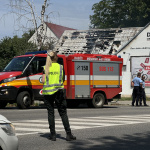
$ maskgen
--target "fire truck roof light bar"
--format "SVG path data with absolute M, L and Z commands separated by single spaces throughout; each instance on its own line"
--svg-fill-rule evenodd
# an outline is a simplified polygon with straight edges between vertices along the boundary
M 45 50 L 41 51 L 36 51 L 30 52 L 26 52 L 25 55 L 32 54 L 46 54 L 48 52 Z

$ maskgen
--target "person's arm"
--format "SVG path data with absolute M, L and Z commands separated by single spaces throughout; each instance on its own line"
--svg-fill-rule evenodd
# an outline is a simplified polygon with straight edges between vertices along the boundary
M 65 80 L 65 71 L 63 67 L 63 83 Z
M 45 71 L 43 70 L 42 82 L 44 85 L 45 79 Z
M 134 82 L 132 80 L 131 85 L 133 88 L 134 86 Z
M 142 87 L 143 83 L 143 82 L 140 78 L 140 87 Z
M 42 78 L 42 82 L 44 85 L 45 79 L 45 74 L 43 74 Z
M 134 87 L 134 81 L 135 77 L 131 82 L 131 87 Z
M 140 87 L 142 87 L 143 83 L 141 81 L 140 83 Z

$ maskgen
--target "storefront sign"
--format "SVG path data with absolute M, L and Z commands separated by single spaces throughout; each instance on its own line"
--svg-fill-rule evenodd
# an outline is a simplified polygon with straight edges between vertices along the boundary
M 150 57 L 131 57 L 131 73 L 132 77 L 131 77 L 132 79 L 137 76 L 137 73 L 140 72 L 141 72 L 141 74 L 145 76 L 145 87 L 150 87 Z

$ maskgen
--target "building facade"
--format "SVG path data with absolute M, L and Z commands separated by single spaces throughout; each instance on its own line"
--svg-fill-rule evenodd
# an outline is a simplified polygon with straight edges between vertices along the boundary
M 70 28 L 55 24 L 46 22 L 44 22 L 43 29 L 43 40 L 44 38 L 43 42 L 44 44 L 48 44 L 52 43 L 52 44 L 56 45 L 56 44 L 66 29 L 67 30 L 76 30 L 71 28 Z M 28 42 L 31 42 L 37 45 L 38 45 L 37 38 L 38 40 L 37 33 L 36 31 L 31 38 L 30 38 Z M 39 26 L 38 30 L 38 34 L 39 32 L 40 34 L 41 26 Z
M 122 83 L 123 87 L 121 95 L 124 96 L 130 97 L 132 94 L 132 90 L 131 83 L 132 79 L 136 76 L 137 72 L 140 72 L 146 76 L 146 94 L 150 96 L 150 82 L 150 47 L 150 24 L 148 24 L 144 27 L 122 28 L 100 29 L 82 30 L 74 30 L 70 31 L 68 30 L 63 33 L 56 46 L 55 49 L 58 53 L 67 55 L 77 53 L 85 53 L 104 54 L 117 55 L 122 57 L 124 61 L 123 65 L 122 78 Z
M 140 72 L 145 75 L 146 79 L 146 86 L 145 91 L 148 97 L 149 95 L 150 97 L 150 24 L 148 24 L 143 28 L 128 42 L 119 50 L 118 51 L 116 54 L 121 56 L 124 59 L 123 68 L 122 82 L 123 88 L 122 95 L 125 96 L 131 96 L 132 92 L 131 82 L 134 77 L 136 76 L 137 72 Z

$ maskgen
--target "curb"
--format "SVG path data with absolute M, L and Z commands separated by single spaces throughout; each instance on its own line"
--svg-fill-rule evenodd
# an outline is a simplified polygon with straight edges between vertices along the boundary
M 113 102 L 113 101 L 107 104 L 110 105 L 125 105 L 129 106 L 130 105 L 131 107 L 132 100 L 128 100 L 130 101 L 121 101 Z M 150 106 L 150 101 L 145 102 L 148 103 L 146 104 Z M 143 105 L 143 104 L 142 103 L 142 105 Z

